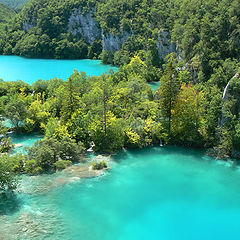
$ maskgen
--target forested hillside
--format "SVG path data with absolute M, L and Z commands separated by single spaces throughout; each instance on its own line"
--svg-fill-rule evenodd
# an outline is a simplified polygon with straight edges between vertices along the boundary
M 7 26 L 14 18 L 16 14 L 14 10 L 0 3 L 0 49 L 3 48 L 6 43 L 7 30 Z
M 70 77 L 67 83 L 59 82 L 38 82 L 33 87 L 35 95 L 31 95 L 31 86 L 28 91 L 20 89 L 15 92 L 15 100 L 7 90 L 2 101 L 2 111 L 5 112 L 5 104 L 19 101 L 25 108 L 22 120 L 27 121 L 30 131 L 42 130 L 50 137 L 54 136 L 59 140 L 65 135 L 89 147 L 89 141 L 93 139 L 96 144 L 95 149 L 99 151 L 115 151 L 123 147 L 141 147 L 156 143 L 161 140 L 169 143 L 208 147 L 214 149 L 214 154 L 221 156 L 236 156 L 240 148 L 240 119 L 239 115 L 240 97 L 239 61 L 240 53 L 240 0 L 201 0 L 152 0 L 148 1 L 140 0 L 31 0 L 16 17 L 14 23 L 10 23 L 2 34 L 0 41 L 0 53 L 20 55 L 30 57 L 67 59 L 78 58 L 100 58 L 105 63 L 113 63 L 122 67 L 119 72 L 92 81 L 76 73 Z M 156 92 L 152 92 L 145 82 L 160 81 L 161 85 Z M 52 89 L 51 84 L 56 85 L 56 92 Z M 66 94 L 66 98 L 62 99 L 62 93 Z
M 0 4 L 1 3 L 12 8 L 16 10 L 19 10 L 23 8 L 23 6 L 30 0 L 0 0 Z
M 13 19 L 14 18 L 16 13 L 15 12 L 15 11 L 8 7 L 0 3 L 0 23 L 6 23 Z
M 138 53 L 143 55 L 143 51 L 148 51 L 148 60 L 157 66 L 161 65 L 158 57 L 163 58 L 169 53 L 178 50 L 187 62 L 199 62 L 202 67 L 202 78 L 208 79 L 213 72 L 213 68 L 217 67 L 229 58 L 238 58 L 240 52 L 239 19 L 240 3 L 236 0 L 232 1 L 226 0 L 213 1 L 207 0 L 203 1 L 177 0 L 166 1 L 158 0 L 145 1 L 141 0 L 124 1 L 102 0 L 74 0 L 32 0 L 21 12 L 16 19 L 14 25 L 10 27 L 6 41 L 7 48 L 0 48 L 0 53 L 21 55 L 30 57 L 61 58 L 98 58 L 101 52 L 104 61 L 122 65 L 129 62 L 131 58 Z

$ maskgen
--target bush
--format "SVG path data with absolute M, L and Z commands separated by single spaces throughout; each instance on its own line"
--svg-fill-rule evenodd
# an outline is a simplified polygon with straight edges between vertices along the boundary
M 38 164 L 36 160 L 32 159 L 33 160 L 28 160 L 25 164 L 25 170 L 28 174 L 32 175 L 36 175 L 41 173 L 43 170 Z
M 18 180 L 15 173 L 12 168 L 12 158 L 9 157 L 9 155 L 5 155 L 0 157 L 0 192 L 5 192 L 10 191 L 16 189 L 18 182 Z
M 95 170 L 100 170 L 108 167 L 106 161 L 102 160 L 103 161 L 94 161 L 92 164 L 92 169 Z
M 46 171 L 53 170 L 59 167 L 61 170 L 63 163 L 74 162 L 80 161 L 81 157 L 81 156 L 84 152 L 84 148 L 81 142 L 77 143 L 76 144 L 75 140 L 65 137 L 60 141 L 58 141 L 58 140 L 54 138 L 50 138 L 44 139 L 35 143 L 33 147 L 31 147 L 28 151 L 28 159 L 36 159 L 37 164 L 42 170 Z
M 54 162 L 54 167 L 58 170 L 62 170 L 71 165 L 73 163 L 71 161 L 67 160 L 58 160 L 55 164 Z
M 104 49 L 101 55 L 103 65 L 104 64 L 113 64 L 113 61 L 114 57 L 113 52 L 105 50 Z

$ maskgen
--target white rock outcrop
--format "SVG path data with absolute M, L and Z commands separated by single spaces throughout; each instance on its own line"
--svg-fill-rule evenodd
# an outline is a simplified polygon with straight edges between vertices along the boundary
M 177 52 L 177 48 L 176 43 L 172 42 L 171 37 L 171 36 L 170 32 L 162 30 L 159 30 L 158 34 L 157 45 L 158 50 L 160 58 L 164 59 L 167 55 L 173 52 Z
M 87 12 L 89 13 L 83 13 L 80 9 L 76 9 L 71 15 L 68 22 L 67 32 L 71 31 L 75 37 L 78 33 L 80 34 L 84 37 L 89 44 L 96 40 L 101 39 L 102 35 L 101 29 L 99 23 L 95 20 L 93 11 Z
M 108 33 L 106 34 L 102 33 L 103 49 L 105 50 L 112 51 L 116 51 L 120 50 L 122 46 L 132 34 L 132 33 L 123 32 L 119 34 Z

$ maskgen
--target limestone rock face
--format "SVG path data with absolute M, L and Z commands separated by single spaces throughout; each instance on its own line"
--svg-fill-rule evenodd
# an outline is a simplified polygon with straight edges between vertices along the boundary
M 173 52 L 177 52 L 177 48 L 176 43 L 171 42 L 171 34 L 169 32 L 161 30 L 159 30 L 158 35 L 157 45 L 160 58 L 164 58 L 169 54 Z
M 67 30 L 68 32 L 71 31 L 75 37 L 76 36 L 78 32 L 79 33 L 84 37 L 89 44 L 96 40 L 101 39 L 102 36 L 100 26 L 98 22 L 94 19 L 94 12 L 92 11 L 89 12 L 84 14 L 81 10 L 77 9 L 71 14 L 71 15 L 69 19 Z
M 103 47 L 104 50 L 113 51 L 113 52 L 116 51 L 120 50 L 124 42 L 126 42 L 128 38 L 133 34 L 131 33 L 123 32 L 119 34 L 107 33 L 108 34 L 102 33 Z
M 114 52 L 120 50 L 122 46 L 127 40 L 131 36 L 135 33 L 132 31 L 128 32 L 124 31 L 120 31 L 119 33 L 114 33 L 106 32 L 101 28 L 99 23 L 96 19 L 96 14 L 94 9 L 90 10 L 89 12 L 85 12 L 81 9 L 75 9 L 69 16 L 66 28 L 66 32 L 71 32 L 75 37 L 78 33 L 85 39 L 87 43 L 91 45 L 93 41 L 102 39 L 102 44 L 103 50 L 111 51 Z M 160 58 L 165 58 L 169 54 L 173 52 L 178 52 L 176 43 L 173 43 L 171 39 L 171 33 L 160 29 L 158 33 L 157 46 Z M 38 19 L 33 19 L 29 22 L 25 21 L 23 24 L 23 29 L 27 32 L 32 28 L 37 25 Z
M 225 110 L 224 112 L 225 106 L 225 104 L 229 99 L 234 98 L 237 100 L 237 106 L 238 112 L 240 112 L 240 108 L 239 103 L 240 103 L 239 92 L 235 92 L 238 90 L 236 89 L 239 89 L 235 81 L 236 80 L 238 80 L 240 76 L 240 71 L 233 76 L 227 84 L 224 90 L 222 98 L 223 102 L 222 113 L 222 117 L 220 121 L 219 119 L 219 124 L 221 127 L 222 128 L 225 123 L 226 123 L 227 119 L 225 115 Z
M 31 29 L 36 26 L 35 24 L 31 24 L 26 21 L 23 23 L 23 30 L 27 32 Z

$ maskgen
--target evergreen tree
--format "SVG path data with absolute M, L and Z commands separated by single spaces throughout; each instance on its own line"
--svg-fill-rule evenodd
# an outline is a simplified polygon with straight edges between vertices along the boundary
M 174 65 L 173 60 L 172 58 L 171 58 L 163 75 L 161 79 L 161 83 L 160 87 L 157 92 L 157 95 L 160 109 L 163 117 L 166 119 L 168 132 L 169 136 L 171 136 L 171 129 L 172 115 L 172 111 L 175 105 L 177 97 L 180 87 L 180 82 L 178 77 L 178 73 Z

